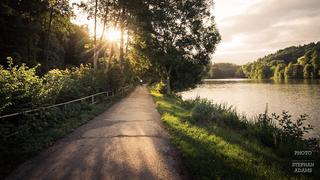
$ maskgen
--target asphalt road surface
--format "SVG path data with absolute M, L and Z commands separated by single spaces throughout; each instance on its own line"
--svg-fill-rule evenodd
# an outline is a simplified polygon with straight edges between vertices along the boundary
M 85 180 L 98 179 L 96 180 L 113 179 L 181 179 L 177 154 L 170 144 L 168 135 L 162 126 L 159 114 L 156 109 L 151 96 L 143 85 L 135 89 L 131 94 L 88 123 L 82 126 L 47 150 L 41 153 L 36 157 L 23 164 L 6 179 L 43 179 L 47 180 L 54 179 L 70 179 Z

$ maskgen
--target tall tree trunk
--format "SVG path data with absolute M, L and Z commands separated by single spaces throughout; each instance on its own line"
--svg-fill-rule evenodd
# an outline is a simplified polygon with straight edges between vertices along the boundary
M 171 64 L 167 73 L 166 86 L 166 88 L 167 94 L 171 94 L 171 76 L 172 66 Z
M 121 30 L 120 39 L 120 49 L 119 58 L 121 67 L 123 67 L 124 57 L 124 36 L 125 20 L 125 8 L 122 8 L 121 22 L 119 23 L 121 23 L 120 28 L 121 28 L 120 32 Z
M 121 67 L 123 67 L 124 57 L 124 32 L 123 28 L 121 28 L 120 43 L 120 48 L 119 59 Z
M 49 17 L 48 27 L 47 32 L 47 36 L 45 50 L 45 70 L 48 71 L 49 69 L 49 54 L 50 42 L 51 26 L 53 18 L 53 10 L 51 10 Z
M 110 48 L 110 52 L 108 64 L 108 72 L 110 70 L 112 63 L 111 64 L 114 52 L 114 46 L 112 42 L 111 41 Z
M 106 8 L 104 17 L 103 28 L 100 39 L 101 42 L 103 39 L 106 27 L 108 15 L 109 13 L 109 0 L 108 0 L 105 8 Z
M 126 47 L 125 54 L 128 54 L 128 50 L 130 41 L 130 36 L 129 31 L 127 26 L 127 38 Z
M 97 12 L 98 0 L 95 0 L 95 4 L 94 19 L 94 50 L 93 65 L 94 69 L 97 69 L 97 53 L 96 49 L 97 41 L 96 37 L 97 21 Z

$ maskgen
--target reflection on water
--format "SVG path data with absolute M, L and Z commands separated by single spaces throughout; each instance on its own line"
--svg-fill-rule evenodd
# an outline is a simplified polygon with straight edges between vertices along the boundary
M 194 98 L 198 96 L 210 99 L 217 103 L 225 103 L 234 106 L 239 113 L 243 113 L 250 117 L 254 116 L 265 111 L 266 103 L 268 103 L 268 108 L 270 113 L 275 112 L 280 113 L 284 110 L 288 111 L 292 114 L 294 118 L 302 114 L 306 114 L 310 115 L 308 123 L 314 126 L 315 130 L 314 134 L 320 134 L 320 80 L 296 80 L 284 81 L 262 80 L 238 79 L 217 79 L 213 80 L 204 80 L 204 83 L 195 89 L 188 91 L 182 93 L 183 99 L 187 99 Z

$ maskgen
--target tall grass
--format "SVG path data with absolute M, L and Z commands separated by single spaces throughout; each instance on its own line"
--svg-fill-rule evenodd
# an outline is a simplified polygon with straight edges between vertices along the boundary
M 224 104 L 217 104 L 209 100 L 197 98 L 186 102 L 187 107 L 192 105 L 191 114 L 193 122 L 209 121 L 230 128 L 241 131 L 247 136 L 255 137 L 265 145 L 274 149 L 282 156 L 289 156 L 293 153 L 287 153 L 299 149 L 310 149 L 310 145 L 317 141 L 317 139 L 312 138 L 304 139 L 305 135 L 314 128 L 310 125 L 305 123 L 308 116 L 304 114 L 296 119 L 292 119 L 292 117 L 287 111 L 283 111 L 280 115 L 273 113 L 269 116 L 268 110 L 261 114 L 250 120 L 244 116 L 240 116 L 235 109 Z
M 291 165 L 291 161 L 294 157 L 292 151 L 295 150 L 305 150 L 313 140 L 303 138 L 303 135 L 311 128 L 303 124 L 305 116 L 300 117 L 297 121 L 293 120 L 286 112 L 280 115 L 270 115 L 266 112 L 256 117 L 253 122 L 244 116 L 239 115 L 234 108 L 226 105 L 216 104 L 209 100 L 197 98 L 193 100 L 184 101 L 177 96 L 169 95 L 171 96 L 164 95 L 152 87 L 150 90 L 156 102 L 163 121 L 166 127 L 172 136 L 174 144 L 181 153 L 181 157 L 187 169 L 190 173 L 193 179 L 306 179 L 319 177 L 319 167 L 315 167 L 312 174 L 294 174 Z M 312 159 L 319 159 L 319 153 L 315 153 Z

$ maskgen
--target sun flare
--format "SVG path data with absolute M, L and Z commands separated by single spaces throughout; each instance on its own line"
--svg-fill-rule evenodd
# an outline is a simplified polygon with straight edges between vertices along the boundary
M 120 41 L 121 32 L 117 29 L 115 28 L 108 28 L 106 31 L 105 39 L 109 41 L 117 42 Z

